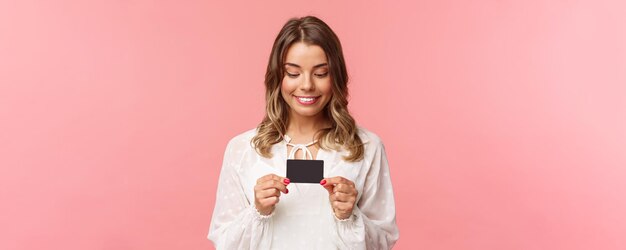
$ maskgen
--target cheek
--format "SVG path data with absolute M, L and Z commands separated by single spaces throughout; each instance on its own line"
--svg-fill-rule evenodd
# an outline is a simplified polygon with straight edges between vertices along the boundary
M 290 94 L 295 90 L 293 82 L 291 82 L 287 79 L 283 79 L 283 80 L 281 83 L 280 90 L 281 88 L 281 94 L 284 100 L 286 101 L 290 98 Z
M 296 82 L 293 80 L 286 77 L 282 80 L 281 85 L 281 90 L 287 94 L 288 94 L 294 91 L 297 87 L 297 82 Z
M 331 95 L 332 93 L 332 82 L 330 80 L 326 80 L 320 84 L 319 87 L 320 91 L 326 95 Z

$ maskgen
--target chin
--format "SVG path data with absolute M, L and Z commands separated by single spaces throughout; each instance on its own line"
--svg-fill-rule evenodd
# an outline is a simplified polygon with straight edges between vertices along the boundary
M 296 111 L 295 113 L 298 115 L 307 117 L 311 117 L 316 116 L 322 113 L 320 112 L 322 111 L 314 112 L 302 112 Z
M 319 105 L 315 105 L 310 107 L 303 107 L 298 103 L 289 104 L 291 111 L 295 114 L 299 116 L 306 117 L 312 117 L 320 115 L 324 113 L 325 109 L 325 107 L 329 104 L 324 100 L 322 100 L 324 104 L 321 108 Z

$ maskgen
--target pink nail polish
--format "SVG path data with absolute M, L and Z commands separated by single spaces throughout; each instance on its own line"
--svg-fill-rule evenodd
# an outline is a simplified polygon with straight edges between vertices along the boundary
M 291 181 L 287 178 L 285 178 L 283 182 L 286 184 L 289 184 L 290 182 Z
M 289 192 L 288 188 L 287 190 L 286 188 L 285 194 L 288 194 Z
M 322 185 L 326 184 L 326 180 L 323 179 L 320 183 Z

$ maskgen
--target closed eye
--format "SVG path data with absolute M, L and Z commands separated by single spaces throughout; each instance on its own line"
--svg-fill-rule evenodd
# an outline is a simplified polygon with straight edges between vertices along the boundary
M 292 74 L 288 72 L 285 73 L 291 78 L 296 78 L 300 75 L 298 74 Z

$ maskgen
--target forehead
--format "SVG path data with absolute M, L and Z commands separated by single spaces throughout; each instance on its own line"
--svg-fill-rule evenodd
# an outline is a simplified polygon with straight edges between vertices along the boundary
M 298 42 L 290 46 L 287 52 L 285 63 L 293 63 L 301 66 L 305 68 L 311 68 L 316 65 L 323 63 L 327 63 L 326 55 L 324 51 L 320 46 L 316 45 L 312 45 L 306 44 L 302 42 Z

